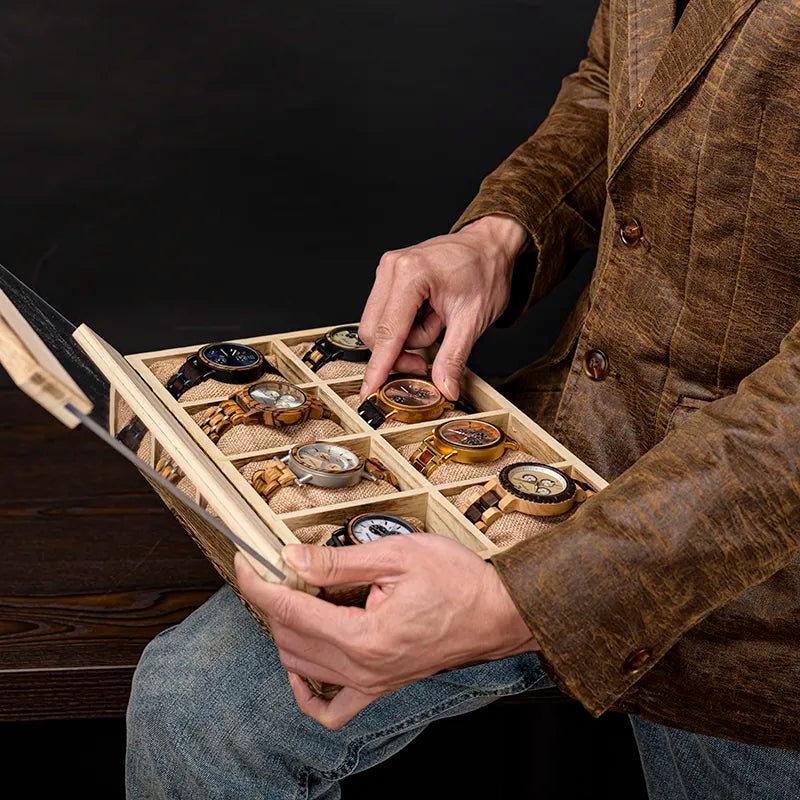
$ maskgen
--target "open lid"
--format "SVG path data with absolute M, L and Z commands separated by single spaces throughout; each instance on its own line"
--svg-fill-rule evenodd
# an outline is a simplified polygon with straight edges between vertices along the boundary
M 179 517 L 198 518 L 231 541 L 247 556 L 254 567 L 264 578 L 307 589 L 281 558 L 282 542 L 277 538 L 122 356 L 86 325 L 76 327 L 6 269 L 0 266 L 0 361 L 18 387 L 71 429 L 81 423 L 133 464 L 170 497 L 170 506 Z M 109 433 L 109 401 L 111 384 L 157 441 L 163 444 L 174 460 L 214 509 L 216 516 L 212 515 L 159 474 L 146 462 Z

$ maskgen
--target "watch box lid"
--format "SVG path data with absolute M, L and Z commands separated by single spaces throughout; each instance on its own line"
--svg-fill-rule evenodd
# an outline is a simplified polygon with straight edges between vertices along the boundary
M 17 386 L 67 426 L 73 429 L 82 421 L 135 464 L 153 482 L 160 484 L 161 492 L 171 495 L 169 505 L 180 518 L 182 511 L 195 518 L 199 515 L 227 539 L 234 538 L 257 571 L 268 581 L 285 581 L 299 588 L 300 582 L 281 557 L 282 543 L 121 355 L 86 325 L 74 326 L 21 281 L 0 265 L 0 362 Z M 213 509 L 212 515 L 159 476 L 152 468 L 109 436 L 109 398 L 111 385 L 154 437 L 168 452 Z

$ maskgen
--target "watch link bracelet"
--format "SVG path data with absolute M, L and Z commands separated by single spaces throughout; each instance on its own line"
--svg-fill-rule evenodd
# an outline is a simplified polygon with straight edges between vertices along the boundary
M 364 479 L 374 481 L 383 480 L 396 487 L 398 483 L 394 475 L 378 460 L 364 458 L 342 446 L 330 443 L 315 441 L 297 445 L 282 459 L 276 457 L 263 469 L 256 472 L 251 479 L 252 485 L 268 501 L 280 488 L 293 484 L 297 486 L 311 485 L 326 488 L 342 488 L 356 485 Z
M 493 461 L 499 458 L 508 450 L 521 450 L 520 445 L 492 423 L 481 420 L 453 419 L 439 425 L 434 432 L 425 438 L 410 459 L 410 463 L 420 472 L 428 478 L 439 466 L 451 460 L 457 463 L 473 464 Z
M 121 443 L 134 453 L 138 453 L 141 443 L 148 430 L 138 417 L 135 417 L 118 432 L 115 438 Z
M 273 365 L 264 358 L 263 354 L 251 347 L 241 344 L 226 342 L 206 345 L 189 357 L 166 385 L 167 389 L 177 400 L 188 390 L 211 378 L 222 382 L 243 384 L 256 380 L 267 371 L 278 375 L 282 374 Z
M 157 463 L 155 468 L 158 473 L 167 480 L 172 483 L 178 483 L 184 477 L 184 473 L 169 455 L 165 453 L 161 457 Z
M 232 426 L 240 424 L 259 424 L 271 427 L 281 427 L 298 424 L 311 419 L 317 420 L 328 419 L 338 424 L 340 419 L 318 400 L 307 395 L 304 391 L 289 383 L 282 381 L 268 381 L 255 384 L 240 391 L 218 405 L 207 410 L 203 415 L 199 423 L 202 430 L 215 442 Z
M 374 430 L 390 418 L 403 423 L 413 423 L 437 419 L 447 410 L 457 409 L 466 414 L 475 413 L 475 409 L 463 400 L 448 401 L 431 380 L 409 376 L 398 378 L 393 378 L 362 402 L 358 409 L 359 414 Z
M 411 524 L 401 518 L 383 514 L 361 514 L 346 521 L 344 526 L 334 532 L 325 544 L 329 546 L 344 546 L 372 542 L 389 535 L 407 534 L 419 532 Z
M 352 362 L 364 362 L 369 360 L 371 352 L 358 336 L 358 325 L 346 325 L 334 328 L 315 341 L 311 348 L 302 356 L 302 360 L 312 371 L 317 372 L 321 367 L 330 362 L 339 359 Z
M 507 466 L 500 471 L 499 475 L 483 485 L 474 487 L 459 509 L 482 533 L 506 513 L 519 512 L 531 516 L 557 516 L 565 513 L 595 493 L 588 484 L 575 480 L 556 468 L 537 462 L 523 462 Z

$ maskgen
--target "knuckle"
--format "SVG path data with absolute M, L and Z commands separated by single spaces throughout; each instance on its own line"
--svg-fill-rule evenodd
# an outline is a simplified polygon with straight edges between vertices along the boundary
M 379 260 L 377 269 L 391 267 L 397 258 L 397 251 L 388 251 L 383 253 Z
M 413 271 L 419 266 L 421 259 L 420 254 L 413 250 L 400 254 L 395 260 L 394 265 L 398 271 L 405 273 Z
M 382 342 L 391 341 L 394 337 L 394 330 L 392 326 L 385 322 L 380 322 L 375 326 L 374 333 L 374 340 L 377 342 Z

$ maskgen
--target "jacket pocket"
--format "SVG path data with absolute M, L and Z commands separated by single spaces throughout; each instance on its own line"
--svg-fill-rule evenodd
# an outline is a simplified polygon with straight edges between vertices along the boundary
M 693 414 L 698 410 L 712 401 L 682 395 L 673 409 L 668 422 L 666 434 L 669 434 L 683 423 Z

